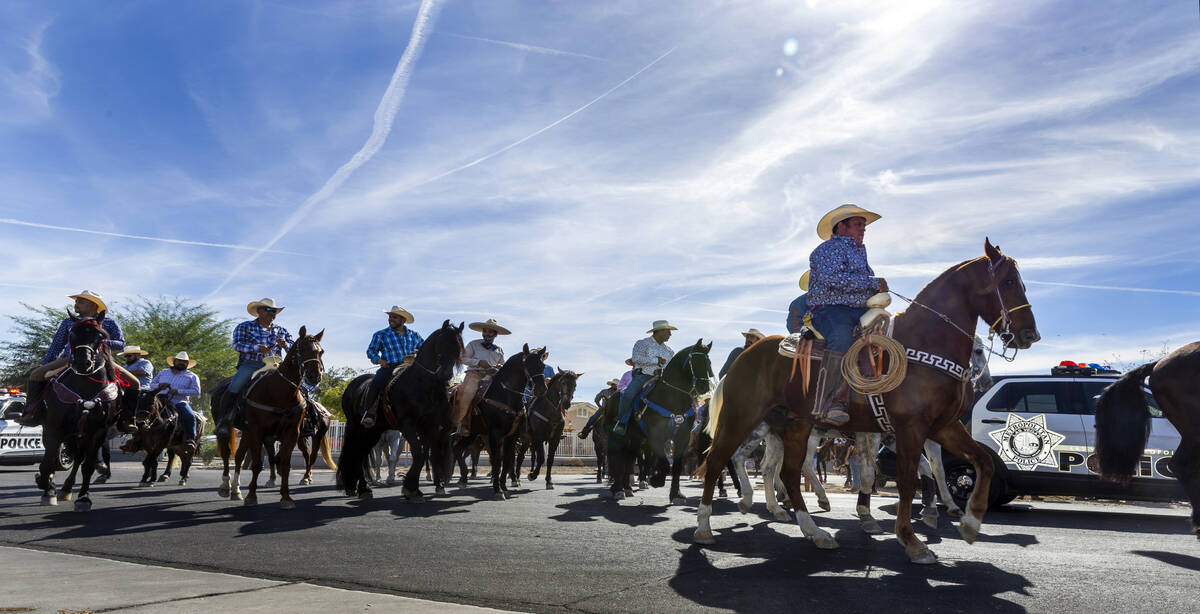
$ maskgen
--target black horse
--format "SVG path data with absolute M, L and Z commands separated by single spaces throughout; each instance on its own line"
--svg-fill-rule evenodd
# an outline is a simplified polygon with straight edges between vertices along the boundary
M 609 434 L 615 419 L 619 404 L 620 396 L 619 391 L 606 394 L 608 389 L 597 394 L 595 400 L 600 416 L 593 425 L 590 435 L 593 441 L 593 446 L 597 461 L 596 484 L 602 483 L 607 475 L 611 478 L 611 474 L 608 470 L 608 444 Z
M 695 344 L 677 353 L 663 368 L 661 377 L 650 384 L 649 390 L 634 408 L 634 415 L 630 418 L 625 437 L 610 433 L 610 464 L 614 479 L 611 490 L 615 499 L 633 494 L 629 478 L 635 453 L 648 446 L 652 455 L 642 468 L 651 486 L 660 487 L 665 484 L 666 474 L 669 470 L 673 479 L 668 499 L 674 504 L 681 504 L 685 502 L 678 485 L 683 465 L 683 458 L 687 451 L 696 414 L 696 404 L 698 397 L 708 391 L 713 375 L 709 358 L 712 343 L 705 346 L 700 339 Z M 628 393 L 638 393 L 627 388 Z
M 527 450 L 532 450 L 531 457 L 532 468 L 528 478 L 535 481 L 544 463 L 546 471 L 546 490 L 554 490 L 551 473 L 556 451 L 561 442 L 563 430 L 565 425 L 564 416 L 572 401 L 580 373 L 559 370 L 550 380 L 545 394 L 537 397 L 531 402 L 522 435 L 523 442 L 518 450 L 516 467 L 521 468 Z
M 423 494 L 419 491 L 420 471 L 428 459 L 431 463 L 436 491 L 443 494 L 451 465 L 449 440 L 452 428 L 447 390 L 463 351 L 462 335 L 463 323 L 456 327 L 446 319 L 441 327 L 429 335 L 418 350 L 414 362 L 399 375 L 388 391 L 386 408 L 381 402 L 380 415 L 373 427 L 367 428 L 361 424 L 371 374 L 355 378 L 343 392 L 342 405 L 347 419 L 342 449 L 338 462 L 338 478 L 348 495 L 369 498 L 373 495 L 367 479 L 367 462 L 371 451 L 388 428 L 399 429 L 412 449 L 412 463 L 405 477 L 402 493 L 409 501 L 424 501 Z
M 177 455 L 181 463 L 179 486 L 187 485 L 190 468 L 194 454 L 186 453 L 184 434 L 179 427 L 178 411 L 160 395 L 150 390 L 142 390 L 139 395 L 138 405 L 135 415 L 135 430 L 127 441 L 121 445 L 121 451 L 130 455 L 142 450 L 147 454 L 143 460 L 144 472 L 139 484 L 143 486 L 151 486 L 158 481 L 165 481 L 169 478 L 171 465 Z M 168 451 L 166 467 L 160 478 L 158 474 L 159 457 L 164 450 Z M 202 415 L 198 415 L 197 420 L 202 429 L 205 421 Z
M 104 443 L 109 427 L 119 420 L 123 424 L 133 423 L 132 413 L 120 409 L 123 404 L 119 402 L 123 386 L 131 387 L 136 394 L 137 384 L 123 381 L 118 376 L 113 359 L 106 343 L 108 335 L 99 324 L 105 315 L 102 311 L 96 318 L 72 316 L 73 324 L 69 332 L 70 360 L 67 368 L 50 382 L 44 396 L 46 414 L 42 429 L 44 453 L 36 480 L 38 488 L 43 491 L 42 505 L 57 505 L 53 474 L 59 466 L 60 445 L 75 459 L 83 459 L 71 467 L 70 472 L 57 496 L 57 500 L 70 501 L 76 474 L 82 464 L 83 474 L 79 497 L 75 504 L 75 511 L 90 511 L 92 504 L 88 493 L 100 448 Z
M 533 393 L 532 403 L 545 394 L 546 387 L 544 359 L 546 355 L 545 348 L 532 350 L 525 344 L 522 351 L 510 357 L 493 377 L 481 400 L 468 413 L 472 433 L 486 433 L 488 441 L 489 460 L 495 499 L 502 500 L 507 499 L 508 488 L 505 482 L 508 476 L 516 477 L 515 460 L 515 441 L 525 409 L 523 397 L 526 387 L 532 383 Z M 461 460 L 471 441 L 461 440 L 454 445 L 454 457 Z M 466 483 L 465 478 L 459 481 L 460 487 Z

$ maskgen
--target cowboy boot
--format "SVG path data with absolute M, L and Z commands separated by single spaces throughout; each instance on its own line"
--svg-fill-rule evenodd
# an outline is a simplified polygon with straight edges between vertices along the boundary
M 41 425 L 44 417 L 45 409 L 44 397 L 48 386 L 48 382 L 41 380 L 34 380 L 30 379 L 27 385 L 27 393 L 26 397 L 28 401 L 25 408 L 20 417 L 16 418 L 15 422 L 24 427 L 36 427 Z
M 134 420 L 138 404 L 139 397 L 139 393 L 138 389 L 128 388 L 122 391 L 120 402 L 122 407 L 122 412 L 118 418 L 117 429 L 122 433 L 131 433 L 136 428 Z
M 365 428 L 369 429 L 374 427 L 376 423 L 376 418 L 380 397 L 380 392 L 372 387 L 368 389 L 366 404 L 367 408 L 364 415 L 359 423 Z
M 822 359 L 822 369 L 823 381 L 822 392 L 827 392 L 814 413 L 814 417 L 817 422 L 837 427 L 845 424 L 851 419 L 847 411 L 849 399 L 849 388 L 842 375 L 841 364 L 844 353 L 826 349 Z
M 235 421 L 235 416 L 237 395 L 226 390 L 223 394 L 220 401 L 220 406 L 224 409 L 221 416 L 214 428 L 214 434 L 221 438 L 230 437 Z

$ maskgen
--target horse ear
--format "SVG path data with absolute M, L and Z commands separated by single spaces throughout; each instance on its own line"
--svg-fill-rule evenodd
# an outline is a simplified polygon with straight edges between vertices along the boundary
M 323 329 L 314 337 L 315 341 L 319 342 L 323 339 L 324 329 Z
M 705 348 L 705 352 L 707 353 L 711 350 L 713 343 L 714 342 L 710 342 Z
M 577 379 L 580 377 L 585 373 L 582 372 L 578 372 L 580 373 L 573 373 L 574 377 Z
M 698 338 L 697 342 L 694 347 L 698 349 L 702 348 L 703 346 L 702 338 Z
M 458 332 L 461 334 L 465 327 L 465 320 L 464 322 L 460 322 L 460 324 L 457 328 Z
M 452 326 L 448 318 L 443 323 L 442 328 L 447 328 Z
M 990 238 L 985 237 L 985 253 L 989 260 L 993 262 L 997 262 L 1003 258 L 1003 257 L 998 247 L 993 246 L 990 242 Z
M 527 342 L 523 346 L 523 352 L 527 354 L 530 353 L 530 349 Z
M 302 325 L 298 332 L 299 337 L 302 338 L 306 336 L 306 326 Z

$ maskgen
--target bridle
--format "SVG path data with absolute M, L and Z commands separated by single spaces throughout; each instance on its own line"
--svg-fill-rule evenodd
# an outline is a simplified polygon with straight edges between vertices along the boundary
M 317 341 L 313 340 L 309 351 L 313 352 L 313 356 L 302 360 L 301 355 L 305 350 L 299 350 L 294 354 L 289 354 L 284 363 L 280 368 L 275 370 L 275 374 L 294 388 L 299 389 L 303 382 L 311 387 L 316 385 L 307 381 L 305 370 L 306 366 L 311 363 L 316 363 L 318 372 L 318 385 L 320 380 L 320 375 L 325 372 L 322 355 L 322 349 Z M 293 381 L 284 374 L 282 367 L 289 364 L 297 364 L 298 381 Z M 298 342 L 298 344 L 308 341 L 311 337 L 305 337 Z
M 68 335 L 68 342 L 70 345 L 72 358 L 69 363 L 69 371 L 77 375 L 88 377 L 99 371 L 105 366 L 105 362 L 101 356 L 99 350 L 88 345 L 76 345 L 71 338 L 74 335 Z M 80 349 L 85 351 L 85 358 L 89 365 L 96 365 L 86 372 L 76 370 L 74 355 Z M 101 338 L 100 343 L 102 344 L 107 335 L 103 330 L 99 323 L 91 319 L 83 319 L 75 322 L 72 328 L 88 325 L 95 327 L 101 334 Z
M 710 364 L 707 374 L 702 374 L 698 375 L 695 371 L 695 364 L 692 359 L 697 355 L 704 356 L 708 355 L 704 352 L 692 349 L 685 360 L 684 365 L 688 370 L 691 377 L 691 385 L 689 390 L 685 390 L 669 382 L 665 376 L 665 367 L 663 376 L 659 381 L 668 387 L 679 392 L 688 395 L 692 400 L 699 396 L 701 392 L 698 388 L 697 383 L 701 381 L 708 382 L 712 374 Z
M 440 340 L 433 344 L 435 348 L 433 359 L 435 366 L 433 369 L 423 364 L 415 357 L 411 365 L 418 367 L 423 371 L 433 377 L 437 379 L 442 364 L 443 352 L 440 346 Z M 433 334 L 422 346 L 423 347 L 433 341 L 435 336 L 448 329 L 443 328 Z M 462 348 L 461 336 L 458 339 L 458 352 L 461 356 Z

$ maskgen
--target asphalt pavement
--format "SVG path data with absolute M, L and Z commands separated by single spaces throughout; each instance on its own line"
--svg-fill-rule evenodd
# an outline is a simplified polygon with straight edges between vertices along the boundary
M 492 501 L 490 484 L 483 478 L 422 503 L 405 503 L 397 487 L 376 489 L 376 499 L 359 501 L 334 490 L 330 472 L 317 473 L 316 484 L 292 489 L 299 507 L 288 512 L 278 508 L 278 489 L 261 489 L 257 507 L 217 498 L 218 471 L 194 470 L 190 485 L 136 486 L 140 465 L 117 462 L 112 482 L 94 488 L 92 512 L 73 512 L 70 504 L 42 507 L 28 468 L 0 468 L 0 607 L 112 611 L 118 609 L 189 611 L 280 609 L 290 611 L 421 610 L 460 605 L 543 612 L 882 610 L 956 612 L 1091 612 L 1117 609 L 1191 611 L 1200 592 L 1200 541 L 1188 533 L 1186 506 L 1163 504 L 1032 503 L 1010 505 L 987 514 L 979 541 L 967 546 L 946 517 L 936 531 L 916 522 L 918 532 L 942 559 L 936 566 L 913 565 L 891 534 L 867 536 L 858 528 L 852 495 L 831 495 L 833 511 L 815 513 L 816 522 L 834 535 L 842 547 L 832 551 L 817 550 L 792 523 L 772 521 L 759 498 L 751 515 L 738 514 L 734 499 L 716 501 L 712 523 L 718 543 L 708 548 L 691 544 L 700 486 L 685 479 L 686 506 L 668 506 L 666 489 L 650 489 L 616 502 L 587 475 L 555 475 L 556 491 L 526 482 L 505 501 Z M 894 524 L 895 498 L 876 497 L 874 514 L 889 532 Z

